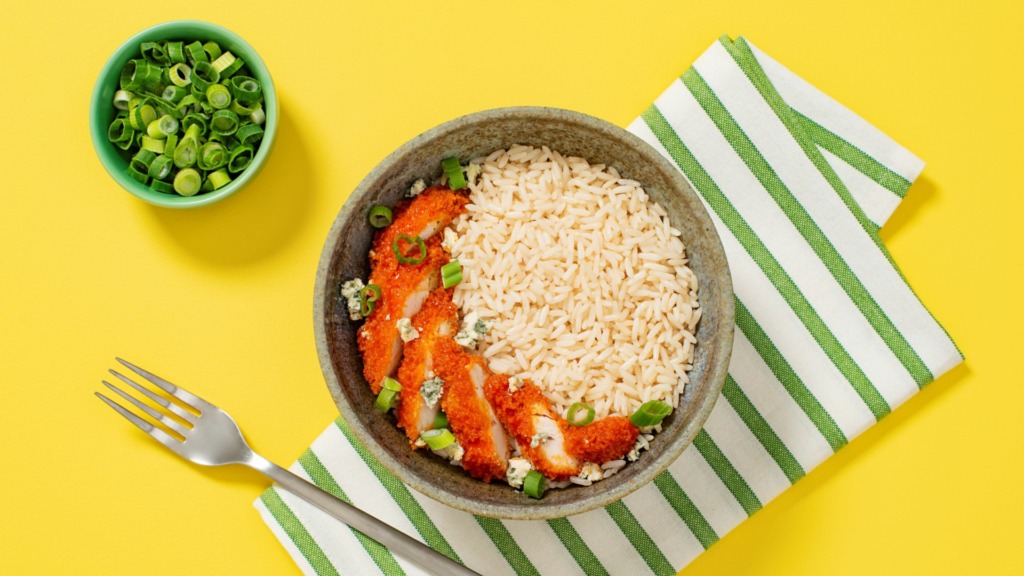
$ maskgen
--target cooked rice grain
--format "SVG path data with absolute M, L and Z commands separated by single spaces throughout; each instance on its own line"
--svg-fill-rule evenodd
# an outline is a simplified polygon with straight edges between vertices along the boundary
M 478 180 L 471 183 L 469 211 L 453 224 L 458 235 L 451 254 L 462 262 L 466 279 L 454 291 L 454 301 L 464 313 L 474 311 L 495 325 L 479 346 L 493 370 L 533 379 L 563 414 L 574 401 L 594 406 L 597 419 L 611 414 L 630 415 L 642 402 L 656 398 L 677 407 L 692 365 L 694 334 L 701 312 L 697 301 L 698 279 L 688 267 L 679 231 L 670 226 L 665 209 L 650 200 L 638 182 L 622 178 L 614 168 L 559 154 L 546 147 L 514 146 L 478 160 L 482 170 Z

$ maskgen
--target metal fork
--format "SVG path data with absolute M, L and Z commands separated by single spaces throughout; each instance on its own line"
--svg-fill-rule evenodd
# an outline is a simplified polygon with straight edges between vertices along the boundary
M 189 407 L 187 410 L 111 369 L 113 375 L 163 408 L 165 413 L 155 409 L 106 381 L 105 385 L 140 410 L 183 438 L 179 439 L 143 419 L 99 392 L 95 394 L 128 420 L 175 453 L 197 464 L 211 466 L 243 464 L 266 475 L 286 489 L 419 566 L 437 575 L 481 576 L 479 574 L 365 512 L 339 499 L 254 452 L 247 443 L 235 421 L 224 411 L 191 393 L 118 357 L 118 362 Z

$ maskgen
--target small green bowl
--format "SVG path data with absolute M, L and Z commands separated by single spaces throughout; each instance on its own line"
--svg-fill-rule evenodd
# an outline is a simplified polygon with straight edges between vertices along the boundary
M 190 208 L 214 203 L 236 192 L 253 180 L 267 160 L 276 137 L 278 118 L 278 101 L 271 76 L 265 64 L 254 49 L 238 35 L 218 25 L 202 21 L 180 20 L 158 24 L 135 34 L 119 47 L 104 65 L 94 88 L 90 105 L 90 128 L 93 144 L 101 163 L 114 180 L 130 193 L 151 204 L 174 208 Z M 264 99 L 263 107 L 266 115 L 263 138 L 250 165 L 229 183 L 219 189 L 189 197 L 161 193 L 131 178 L 127 172 L 130 156 L 107 140 L 107 131 L 117 112 L 112 103 L 114 93 L 118 90 L 121 70 L 128 61 L 139 56 L 139 46 L 143 41 L 181 40 L 187 43 L 196 40 L 217 42 L 223 49 L 242 59 L 255 78 L 261 83 Z

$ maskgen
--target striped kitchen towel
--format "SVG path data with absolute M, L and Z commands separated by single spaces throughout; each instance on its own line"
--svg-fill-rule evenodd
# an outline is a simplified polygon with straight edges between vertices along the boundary
M 376 463 L 339 419 L 329 427 L 291 469 L 483 574 L 674 574 L 712 544 L 918 390 L 963 360 L 953 342 L 909 287 L 876 234 L 924 166 L 914 155 L 742 39 L 722 39 L 714 44 L 628 128 L 672 161 L 701 195 L 722 238 L 729 259 L 736 295 L 736 330 L 734 351 L 722 397 L 691 447 L 656 481 L 606 508 L 552 521 L 506 521 L 477 517 L 447 507 L 409 489 Z M 419 574 L 418 569 L 279 488 L 270 488 L 255 506 L 306 574 Z

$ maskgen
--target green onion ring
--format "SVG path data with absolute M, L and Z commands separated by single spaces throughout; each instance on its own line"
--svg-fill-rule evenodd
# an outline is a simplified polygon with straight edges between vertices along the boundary
M 214 190 L 218 189 L 229 183 L 231 179 L 226 170 L 222 168 L 210 173 L 208 176 L 207 180 L 212 186 Z
M 369 284 L 360 290 L 358 294 L 360 301 L 360 314 L 365 317 L 369 316 L 373 312 L 376 302 L 382 297 L 382 291 L 380 287 L 374 284 Z
M 172 158 L 165 156 L 160 156 L 153 160 L 149 167 L 148 175 L 155 180 L 163 180 L 169 176 L 174 167 Z
M 169 41 L 166 45 L 166 49 L 169 61 L 172 65 L 175 64 L 184 63 L 186 60 L 184 52 L 183 42 L 179 41 Z
M 446 428 L 436 428 L 424 431 L 420 434 L 420 438 L 424 441 L 431 450 L 440 450 L 446 448 L 454 443 L 456 439 L 450 430 Z
M 231 104 L 232 100 L 231 94 L 226 86 L 219 84 L 211 84 L 206 91 L 206 99 L 214 109 L 222 109 L 226 108 Z
M 183 196 L 192 196 L 199 192 L 202 183 L 202 179 L 198 171 L 192 168 L 184 168 L 178 172 L 174 179 L 173 185 L 176 192 Z
M 630 420 L 639 428 L 654 426 L 658 424 L 673 411 L 672 407 L 668 404 L 657 400 L 653 400 L 644 403 L 630 416 Z
M 375 404 L 375 408 L 382 412 L 386 412 L 397 405 L 402 388 L 399 382 L 389 377 L 385 377 L 382 381 L 381 390 L 376 399 Z
M 541 499 L 546 488 L 546 478 L 539 472 L 535 470 L 530 470 L 524 478 L 523 487 L 523 491 L 529 496 L 536 499 Z
M 458 284 L 462 281 L 462 267 L 457 259 L 449 262 L 441 267 L 442 284 L 445 289 L 451 288 Z
M 253 159 L 253 147 L 248 145 L 239 145 L 231 150 L 228 163 L 228 170 L 233 173 L 238 173 L 245 169 Z
M 388 227 L 392 222 L 392 210 L 386 206 L 376 205 L 370 208 L 367 219 L 372 226 L 377 229 Z
M 424 240 L 418 236 L 411 236 L 404 234 L 399 234 L 394 240 L 392 244 L 393 251 L 399 263 L 409 265 L 418 265 L 426 258 L 427 252 Z M 417 254 L 413 255 L 407 255 L 399 248 L 402 242 L 415 246 Z
M 442 167 L 448 178 L 449 187 L 453 190 L 457 190 L 465 188 L 467 184 L 460 164 L 458 158 L 454 157 L 450 157 L 442 160 Z
M 203 48 L 211 62 L 215 61 L 222 53 L 222 49 L 215 41 L 209 41 L 203 44 Z
M 258 124 L 246 124 L 239 127 L 235 136 L 244 144 L 252 144 L 262 138 L 264 133 L 263 129 Z
M 595 417 L 595 409 L 587 404 L 577 402 L 572 404 L 569 408 L 566 419 L 569 424 L 575 426 L 583 426 L 592 422 Z M 584 416 L 580 417 L 580 411 L 586 412 Z
M 208 62 L 208 58 L 201 42 L 196 41 L 185 46 L 185 51 L 188 59 L 193 65 L 198 62 Z
M 192 72 L 192 84 L 193 88 L 203 93 L 208 89 L 210 85 L 215 84 L 220 80 L 219 72 L 216 71 L 209 62 L 197 62 L 194 66 Z

